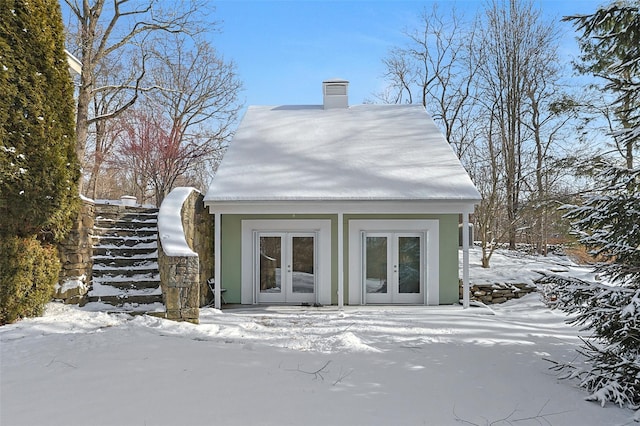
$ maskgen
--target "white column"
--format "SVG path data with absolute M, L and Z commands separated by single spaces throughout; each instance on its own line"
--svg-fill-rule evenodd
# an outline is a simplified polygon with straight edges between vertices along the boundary
M 462 238 L 463 244 L 463 308 L 465 309 L 469 307 L 469 303 L 470 299 L 469 294 L 469 213 L 464 211 L 463 216 Z
M 343 213 L 338 213 L 338 219 L 337 230 L 338 234 L 337 238 L 338 276 L 338 306 L 339 310 L 343 310 L 344 300 L 344 261 L 343 257 L 344 253 L 344 246 L 343 217 Z
M 214 264 L 215 269 L 214 273 L 215 285 L 215 292 L 214 296 L 215 300 L 215 308 L 220 310 L 221 306 L 221 290 L 222 286 L 221 277 L 221 214 L 216 212 L 214 215 L 214 253 L 215 259 Z

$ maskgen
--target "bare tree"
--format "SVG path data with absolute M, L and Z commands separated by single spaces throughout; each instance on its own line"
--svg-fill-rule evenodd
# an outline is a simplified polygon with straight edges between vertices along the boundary
M 471 50 L 475 47 L 476 27 L 475 22 L 466 22 L 456 10 L 452 8 L 448 15 L 443 15 L 436 4 L 430 12 L 424 11 L 421 16 L 421 26 L 417 29 L 404 32 L 409 40 L 405 47 L 392 49 L 383 62 L 386 68 L 385 75 L 389 83 L 388 89 L 377 97 L 385 102 L 398 103 L 422 103 L 441 127 L 446 138 L 453 146 L 458 156 L 462 157 L 474 138 L 474 129 L 469 118 L 475 100 L 474 85 L 478 64 Z
M 525 101 L 529 111 L 523 124 L 529 129 L 534 145 L 533 160 L 531 164 L 535 165 L 532 172 L 534 178 L 531 183 L 527 182 L 529 197 L 530 210 L 532 214 L 530 232 L 530 239 L 538 254 L 547 255 L 549 227 L 549 218 L 551 211 L 557 209 L 557 204 L 553 197 L 553 189 L 564 174 L 564 170 L 559 166 L 560 158 L 554 151 L 559 142 L 567 136 L 564 132 L 566 125 L 576 116 L 564 106 L 573 102 L 568 96 L 562 93 L 562 87 L 558 84 L 559 74 L 557 51 L 552 44 L 547 49 L 541 50 L 533 60 L 534 65 L 530 69 L 530 75 Z M 553 37 L 553 33 L 547 33 L 548 36 Z
M 495 245 L 505 238 L 514 249 L 518 232 L 525 224 L 522 217 L 523 205 L 544 205 L 547 201 L 547 187 L 556 178 L 550 174 L 553 149 L 566 118 L 560 116 L 560 109 L 552 107 L 559 97 L 559 71 L 557 52 L 557 33 L 553 24 L 543 22 L 540 14 L 528 0 L 492 0 L 486 7 L 482 15 L 471 21 L 464 21 L 455 10 L 445 16 L 436 7 L 429 13 L 423 13 L 420 29 L 405 32 L 409 41 L 406 46 L 392 50 L 384 60 L 389 87 L 378 98 L 388 102 L 421 102 L 433 116 L 468 171 L 484 198 L 475 215 L 483 248 L 483 265 L 487 268 Z M 535 212 L 543 215 L 541 219 L 535 218 L 535 232 L 539 234 L 538 245 L 543 246 L 545 230 L 544 209 Z
M 196 0 L 179 1 L 170 3 L 173 7 L 169 10 L 163 10 L 162 6 L 168 4 L 155 0 L 64 0 L 63 6 L 67 7 L 75 21 L 69 26 L 76 34 L 77 45 L 74 51 L 82 63 L 82 70 L 77 94 L 76 143 L 76 153 L 81 162 L 84 158 L 91 125 L 118 115 L 135 103 L 144 85 L 146 49 L 147 44 L 153 41 L 153 35 L 160 32 L 173 33 L 194 33 L 199 30 L 197 18 L 204 14 L 204 6 Z M 138 63 L 129 68 L 138 70 L 135 79 L 126 78 L 103 86 L 98 85 L 97 70 L 103 64 L 112 61 L 113 55 L 119 55 L 123 51 L 138 51 L 137 55 L 129 55 L 133 59 L 137 59 Z M 91 107 L 92 101 L 100 92 L 113 91 L 128 91 L 128 97 L 110 108 L 99 110 L 98 115 L 92 114 Z
M 481 201 L 475 212 L 475 220 L 480 238 L 482 255 L 481 260 L 482 267 L 486 268 L 490 267 L 490 259 L 497 246 L 497 242 L 501 241 L 504 236 L 504 219 L 501 208 L 504 204 L 503 177 L 502 168 L 500 167 L 501 145 L 497 143 L 494 133 L 494 121 L 489 119 L 485 132 L 473 148 L 472 156 L 476 160 L 470 163 L 469 171 L 482 197 Z
M 479 39 L 486 58 L 482 63 L 479 73 L 483 96 L 493 107 L 490 117 L 501 145 L 501 167 L 504 171 L 505 203 L 508 242 L 511 249 L 515 249 L 518 227 L 522 225 L 520 213 L 523 192 L 527 187 L 528 164 L 529 156 L 534 156 L 536 165 L 534 174 L 540 179 L 536 186 L 537 190 L 543 190 L 545 185 L 542 181 L 543 164 L 550 142 L 555 140 L 550 132 L 546 143 L 542 139 L 544 121 L 541 117 L 541 105 L 553 98 L 545 82 L 553 78 L 553 64 L 557 59 L 556 51 L 557 41 L 554 25 L 542 22 L 539 10 L 534 9 L 531 1 L 519 0 L 494 0 L 485 11 L 486 21 Z
M 162 89 L 145 95 L 146 109 L 138 108 L 127 120 L 127 137 L 119 150 L 125 157 L 130 156 L 142 190 L 147 186 L 153 187 L 155 202 L 160 204 L 179 179 L 188 176 L 192 178 L 210 162 L 220 159 L 222 151 L 231 135 L 231 129 L 241 105 L 237 99 L 242 86 L 235 72 L 235 64 L 224 60 L 207 42 L 188 39 L 178 34 L 165 41 L 156 43 L 150 58 L 151 69 L 149 73 L 154 84 Z
M 103 60 L 96 69 L 95 73 L 96 85 L 102 90 L 96 90 L 91 100 L 91 117 L 97 117 L 104 116 L 110 112 L 120 109 L 129 102 L 130 93 L 128 87 L 133 84 L 136 77 L 136 71 L 131 69 L 125 70 L 124 64 L 128 62 L 126 57 L 119 55 L 108 62 Z M 102 176 L 103 164 L 108 161 L 113 147 L 122 129 L 118 124 L 117 116 L 110 119 L 96 120 L 90 128 L 88 136 L 84 159 L 85 169 L 90 170 L 88 177 L 88 184 L 85 190 L 85 194 L 94 199 L 98 197 L 99 193 L 98 183 Z

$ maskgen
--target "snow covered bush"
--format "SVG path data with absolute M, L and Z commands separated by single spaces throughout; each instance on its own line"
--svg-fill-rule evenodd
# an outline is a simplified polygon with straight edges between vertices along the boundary
M 51 246 L 42 246 L 35 237 L 26 238 L 12 237 L 0 238 L 0 326 L 25 317 L 41 315 L 46 303 L 50 301 L 53 293 L 54 287 L 57 282 L 60 264 L 55 247 Z
M 640 409 L 640 169 L 630 170 L 601 163 L 599 178 L 609 180 L 609 184 L 596 195 L 587 198 L 581 206 L 570 207 L 566 217 L 572 220 L 573 231 L 596 259 L 595 270 L 603 280 L 602 282 L 586 282 L 578 279 L 549 275 L 542 278 L 539 283 L 547 287 L 552 286 L 555 298 L 554 305 L 572 315 L 568 322 L 592 333 L 583 339 L 580 352 L 585 358 L 585 366 L 557 363 L 554 368 L 563 373 L 563 377 L 579 377 L 581 386 L 590 392 L 588 399 L 604 403 L 608 401 L 635 409 Z

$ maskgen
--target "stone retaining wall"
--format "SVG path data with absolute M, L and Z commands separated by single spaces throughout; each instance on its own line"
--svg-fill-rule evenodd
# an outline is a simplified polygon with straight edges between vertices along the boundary
M 159 247 L 158 258 L 162 288 L 166 309 L 166 318 L 180 321 L 199 322 L 199 307 L 207 303 L 210 298 L 207 281 L 213 274 L 213 220 L 203 203 L 203 195 L 193 188 L 176 188 L 167 198 L 161 207 L 159 226 Z M 179 209 L 180 217 L 175 213 Z M 181 202 L 181 207 L 175 204 Z M 181 228 L 177 234 L 177 227 Z
M 181 213 L 184 232 L 187 243 L 192 250 L 198 254 L 199 262 L 199 283 L 200 289 L 199 306 L 203 306 L 210 302 L 213 296 L 210 291 L 207 284 L 207 280 L 213 277 L 214 271 L 214 260 L 213 256 L 214 244 L 214 230 L 213 217 L 209 212 L 208 207 L 204 207 L 204 196 L 199 192 L 194 190 L 184 204 Z
M 485 304 L 493 304 L 502 303 L 515 298 L 519 298 L 529 293 L 537 291 L 536 287 L 533 285 L 521 283 L 493 283 L 491 284 L 470 284 L 470 299 L 473 300 L 479 301 Z M 459 292 L 461 300 L 463 296 L 463 288 L 461 282 Z
M 92 241 L 95 213 L 95 203 L 91 200 L 83 199 L 79 213 L 70 232 L 64 241 L 58 244 L 58 251 L 62 267 L 59 277 L 59 281 L 55 288 L 54 298 L 70 304 L 82 303 L 89 289 L 93 263 L 92 258 L 93 252 Z
M 198 287 L 199 277 L 198 256 L 189 257 L 185 256 L 165 256 L 159 249 L 159 259 L 161 283 L 165 304 L 166 311 L 165 318 L 180 321 L 186 321 L 194 323 L 199 323 L 199 291 Z

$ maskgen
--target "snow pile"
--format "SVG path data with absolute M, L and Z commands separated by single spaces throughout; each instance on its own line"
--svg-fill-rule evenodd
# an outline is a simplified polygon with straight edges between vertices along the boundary
M 85 294 L 88 289 L 87 278 L 85 274 L 78 277 L 71 277 L 65 278 L 62 284 L 56 283 L 54 287 L 54 293 L 59 294 L 66 293 L 73 290 L 76 290 L 78 294 Z
M 521 252 L 502 249 L 496 249 L 490 261 L 490 268 L 481 268 L 481 250 L 478 246 L 469 249 L 470 259 L 470 280 L 472 284 L 490 284 L 499 283 L 514 284 L 519 283 L 531 285 L 535 285 L 535 281 L 542 277 L 541 273 L 550 273 L 571 276 L 585 280 L 594 280 L 593 268 L 587 265 L 576 265 L 569 257 L 551 254 L 547 256 L 530 255 Z M 460 256 L 460 270 L 462 270 L 462 256 Z
M 198 255 L 188 246 L 185 238 L 181 215 L 182 206 L 192 192 L 194 191 L 198 192 L 197 189 L 189 187 L 178 187 L 171 191 L 163 201 L 158 214 L 158 232 L 163 251 L 168 256 L 180 256 L 193 257 Z

